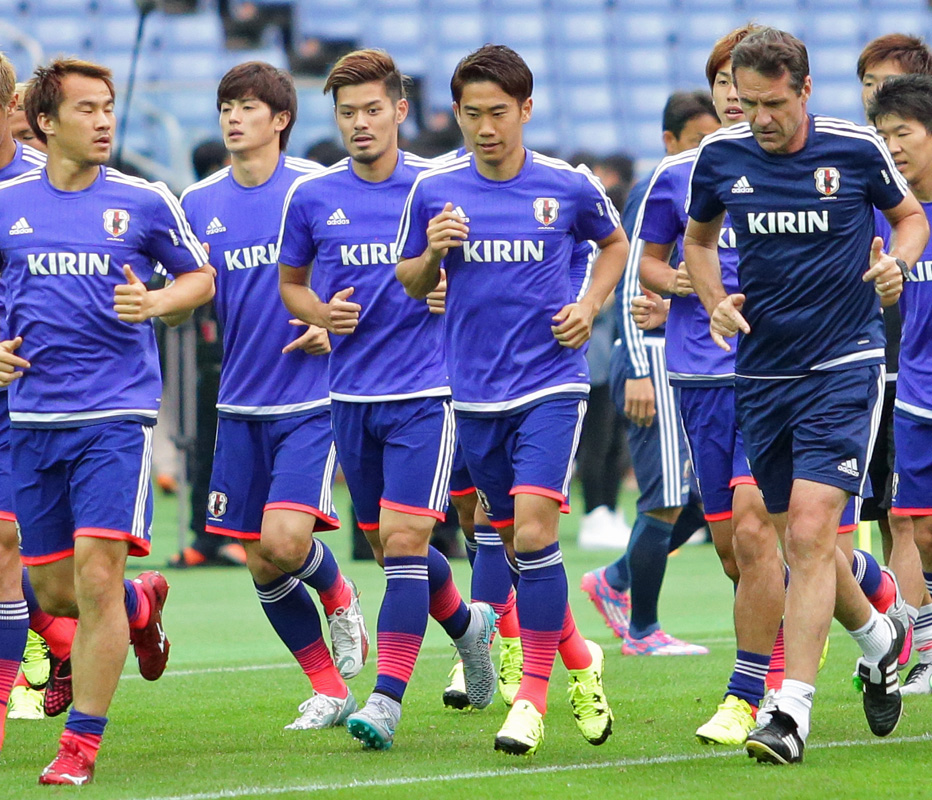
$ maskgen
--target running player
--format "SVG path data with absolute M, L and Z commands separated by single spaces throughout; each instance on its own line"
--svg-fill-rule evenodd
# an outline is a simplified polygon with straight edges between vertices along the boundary
M 46 145 L 38 139 L 29 124 L 25 111 L 25 96 L 29 86 L 29 82 L 19 82 L 15 84 L 16 98 L 16 107 L 10 118 L 10 127 L 13 138 L 42 152 L 46 152 Z
M 232 68 L 220 82 L 217 94 L 221 131 L 232 164 L 186 190 L 180 201 L 194 232 L 208 243 L 211 262 L 217 271 L 216 313 L 224 334 L 218 403 L 218 423 L 206 531 L 240 539 L 247 553 L 247 564 L 263 609 L 272 626 L 306 673 L 314 691 L 288 729 L 317 729 L 341 725 L 357 705 L 343 678 L 355 677 L 363 667 L 368 649 L 368 637 L 354 585 L 343 577 L 331 550 L 313 533 L 339 528 L 331 494 L 336 465 L 329 410 L 328 369 L 329 338 L 326 329 L 310 326 L 297 337 L 278 295 L 277 247 L 283 201 L 295 178 L 324 169 L 317 164 L 283 155 L 297 115 L 297 95 L 289 74 L 263 62 L 248 62 Z M 323 640 L 319 615 L 305 585 L 317 591 L 329 622 L 334 657 L 330 655 Z
M 131 582 L 123 578 L 126 556 L 149 553 L 152 503 L 149 487 L 152 430 L 162 393 L 152 317 L 176 323 L 213 295 L 213 273 L 177 202 L 165 186 L 131 178 L 104 166 L 111 154 L 114 123 L 112 78 L 108 68 L 75 59 L 59 59 L 37 70 L 25 106 L 31 127 L 48 146 L 48 164 L 0 184 L 0 242 L 11 339 L 0 344 L 0 383 L 9 383 L 14 503 L 22 536 L 22 557 L 43 608 L 56 615 L 78 617 L 72 657 L 74 699 L 56 757 L 39 778 L 43 784 L 86 784 L 92 780 L 96 757 L 127 650 L 127 641 L 132 640 L 143 678 L 157 680 L 167 664 L 169 644 L 160 623 L 168 586 L 161 574 L 148 572 Z M 144 283 L 158 260 L 175 279 L 169 289 L 148 292 Z
M 460 61 L 451 81 L 455 115 L 472 152 L 420 175 L 411 192 L 399 227 L 397 276 L 412 297 L 425 297 L 437 284 L 441 262 L 445 262 L 448 282 L 446 338 L 454 402 L 464 455 L 487 515 L 506 543 L 513 544 L 520 573 L 517 601 L 525 671 L 514 703 L 495 741 L 496 749 L 515 754 L 534 754 L 541 742 L 548 684 L 558 646 L 574 682 L 570 695 L 578 725 L 589 742 L 601 745 L 611 733 L 612 715 L 600 683 L 604 657 L 599 647 L 578 635 L 566 599 L 566 577 L 557 538 L 559 515 L 566 505 L 572 462 L 586 405 L 588 374 L 581 348 L 588 338 L 594 316 L 621 275 L 628 246 L 615 209 L 591 174 L 523 148 L 521 131 L 531 115 L 533 77 L 522 58 L 506 46 L 487 45 Z M 573 294 L 569 269 L 574 241 L 594 240 L 601 248 L 587 293 L 579 302 Z
M 896 677 L 896 661 L 906 633 L 901 622 L 879 614 L 865 599 L 835 543 L 838 522 L 850 494 L 862 494 L 883 388 L 883 328 L 876 292 L 885 305 L 897 301 L 903 278 L 894 256 L 882 253 L 879 239 L 871 243 L 873 204 L 885 211 L 896 233 L 895 255 L 913 263 L 929 237 L 925 218 L 876 133 L 847 122 L 806 114 L 812 87 L 805 46 L 792 35 L 768 27 L 747 37 L 732 52 L 732 68 L 746 122 L 709 136 L 698 149 L 686 207 L 690 217 L 684 241 L 689 277 L 711 318 L 711 337 L 726 350 L 726 338 L 741 332 L 736 359 L 736 397 L 739 423 L 753 472 L 776 526 L 786 525 L 785 552 L 791 570 L 785 611 L 786 677 L 771 709 L 758 715 L 758 727 L 747 737 L 748 752 L 760 760 L 787 763 L 802 761 L 818 663 L 833 611 L 865 653 L 858 663 L 867 720 L 875 735 L 887 735 L 896 727 L 902 708 Z M 724 212 L 729 212 L 739 248 L 741 294 L 725 292 L 717 253 Z
M 488 647 L 496 616 L 488 604 L 465 605 L 453 582 L 448 561 L 428 543 L 436 520 L 444 518 L 456 436 L 442 341 L 443 318 L 430 313 L 426 303 L 409 299 L 394 279 L 394 233 L 409 189 L 428 162 L 398 149 L 398 130 L 408 111 L 402 75 L 385 51 L 363 50 L 345 55 L 331 70 L 323 90 L 333 96 L 337 124 L 350 157 L 324 171 L 299 178 L 286 196 L 280 242 L 280 288 L 285 305 L 300 320 L 327 329 L 334 336 L 329 366 L 334 439 L 359 522 L 386 574 L 387 586 L 378 622 L 378 678 L 367 705 L 346 720 L 350 733 L 372 749 L 390 748 L 401 714 L 401 702 L 419 651 L 429 614 L 435 617 L 454 641 L 463 660 L 469 704 L 480 709 L 491 703 L 496 681 Z

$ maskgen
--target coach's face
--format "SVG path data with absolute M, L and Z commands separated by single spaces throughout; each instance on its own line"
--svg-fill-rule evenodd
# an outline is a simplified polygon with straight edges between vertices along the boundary
M 399 126 L 407 116 L 408 106 L 407 100 L 402 98 L 395 102 L 390 97 L 382 80 L 355 85 L 340 87 L 337 91 L 335 110 L 336 120 L 346 149 L 353 160 L 365 164 L 373 164 L 387 152 L 397 148 Z
M 811 78 L 807 75 L 799 93 L 790 84 L 790 75 L 786 70 L 779 78 L 769 78 L 752 69 L 740 67 L 734 74 L 740 104 L 756 140 L 762 149 L 769 153 L 792 153 L 798 151 L 805 143 L 807 132 L 806 104 L 811 94 Z
M 929 178 L 932 174 L 932 134 L 916 119 L 906 119 L 892 114 L 876 119 L 875 124 L 878 132 L 886 142 L 896 166 L 910 185 L 914 186 L 924 180 L 929 183 Z
M 39 114 L 37 122 L 48 138 L 50 146 L 55 146 L 63 157 L 80 164 L 104 164 L 110 159 L 115 125 L 114 102 L 110 89 L 103 80 L 78 74 L 68 74 L 62 80 L 63 97 L 56 116 Z
M 530 97 L 522 103 L 507 93 L 496 83 L 489 81 L 466 83 L 459 102 L 452 105 L 468 149 L 474 153 L 478 163 L 490 167 L 493 171 L 518 161 L 520 155 L 519 169 L 523 161 L 523 126 L 531 117 L 532 101 Z

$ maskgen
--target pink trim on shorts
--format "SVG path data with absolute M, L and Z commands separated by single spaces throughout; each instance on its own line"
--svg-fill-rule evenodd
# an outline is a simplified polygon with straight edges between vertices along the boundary
M 379 503 L 380 507 L 397 512 L 426 517 L 432 517 L 440 521 L 444 521 L 446 516 L 445 512 L 397 503 L 382 498 Z
M 67 550 L 42 556 L 36 556 L 32 557 L 21 555 L 21 559 L 22 563 L 28 566 L 37 566 L 56 562 L 74 556 L 74 549 L 72 548 Z
M 128 532 L 112 529 L 89 527 L 83 527 L 75 530 L 74 535 L 75 538 L 82 536 L 109 540 L 126 541 L 129 545 L 128 555 L 136 557 L 141 557 L 149 555 L 152 543 L 134 536 Z
M 0 521 L 5 521 L 16 522 L 16 516 L 14 512 L 10 511 L 0 511 Z
M 837 535 L 843 535 L 851 533 L 859 527 L 857 522 L 852 524 L 844 525 L 839 525 L 837 532 Z
M 529 485 L 519 485 L 514 487 L 510 490 L 509 495 L 514 496 L 518 494 L 527 494 L 546 497 L 557 501 L 560 505 L 560 512 L 566 514 L 570 513 L 570 507 L 565 496 L 561 493 L 548 488 Z
M 245 540 L 254 541 L 258 541 L 261 537 L 261 532 L 242 532 L 229 529 L 225 529 L 210 525 L 205 525 L 205 532 L 218 535 Z
M 732 519 L 733 515 L 733 511 L 729 510 L 721 512 L 709 514 L 704 514 L 704 517 L 707 522 L 717 522 Z
M 758 486 L 757 482 L 752 476 L 748 475 L 746 476 L 739 476 L 733 477 L 729 483 L 729 488 L 733 488 L 738 485 L 747 485 Z
M 890 509 L 890 513 L 897 516 L 921 517 L 928 516 L 932 516 L 932 508 L 908 508 L 894 507 Z
M 498 529 L 503 529 L 514 525 L 514 518 L 504 520 L 493 520 L 489 519 L 489 523 L 493 528 Z
M 450 490 L 449 494 L 453 497 L 465 496 L 476 493 L 476 487 L 470 487 L 470 488 L 458 490 Z
M 315 507 L 303 504 L 285 501 L 276 501 L 278 502 L 267 503 L 263 509 L 263 513 L 272 510 L 291 510 L 313 515 L 316 519 L 314 531 L 330 531 L 339 529 L 340 523 L 338 519 L 329 516 Z
M 370 531 L 377 530 L 380 526 L 380 522 L 370 523 L 364 523 L 357 520 L 357 524 L 361 530 L 366 531 Z

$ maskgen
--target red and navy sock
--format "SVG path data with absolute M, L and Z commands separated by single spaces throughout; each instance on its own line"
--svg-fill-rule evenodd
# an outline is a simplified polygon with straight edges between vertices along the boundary
M 578 630 L 568 602 L 565 611 L 558 651 L 567 670 L 578 670 L 590 668 L 593 660 L 585 640 Z
M 537 551 L 517 553 L 520 580 L 517 593 L 517 604 L 525 669 L 515 700 L 529 700 L 542 715 L 547 710 L 547 691 L 555 657 L 560 643 L 567 609 L 567 581 L 559 543 L 555 543 Z
M 2 748 L 7 707 L 10 693 L 19 670 L 26 643 L 29 624 L 29 616 L 26 601 L 21 599 L 12 601 L 0 602 L 0 746 Z
M 44 612 L 40 607 L 29 580 L 27 570 L 23 568 L 22 587 L 29 614 L 29 627 L 45 640 L 53 656 L 62 661 L 70 657 L 77 620 L 65 617 L 55 617 Z
M 330 615 L 340 608 L 346 608 L 352 601 L 352 592 L 342 575 L 336 560 L 330 548 L 315 538 L 312 542 L 308 557 L 300 568 L 290 574 L 317 591 L 326 614 Z
M 378 656 L 378 674 L 374 691 L 400 702 L 410 679 L 425 634 L 431 601 L 428 578 L 428 558 L 417 556 L 385 557 L 384 562 L 386 588 L 378 620 L 377 646 Z
M 451 569 L 448 560 L 435 548 L 429 545 L 427 560 L 428 582 L 430 596 L 429 607 L 429 615 L 439 622 L 451 639 L 457 639 L 464 635 L 470 622 L 470 612 L 454 583 Z
M 871 554 L 856 548 L 853 552 L 852 572 L 871 605 L 882 613 L 886 612 L 895 601 L 896 595 L 896 588 L 895 583 L 891 576 L 882 571 L 879 564 Z
M 97 756 L 108 719 L 109 718 L 85 714 L 71 707 L 64 730 L 59 743 L 64 744 L 69 741 L 73 743 L 89 762 L 93 763 Z
M 150 610 L 150 603 L 140 584 L 124 578 L 124 600 L 130 629 L 140 629 L 145 627 L 149 620 Z
M 471 587 L 471 594 L 473 602 L 487 602 L 500 618 L 504 617 L 514 604 L 514 594 L 510 572 L 504 545 L 498 533 L 490 526 L 477 525 L 475 529 L 476 541 L 478 548 L 476 559 L 473 569 Z
M 785 677 L 785 660 L 784 627 L 781 621 L 770 658 L 769 668 L 765 680 L 765 688 L 768 690 L 779 690 L 782 686 L 783 681 Z

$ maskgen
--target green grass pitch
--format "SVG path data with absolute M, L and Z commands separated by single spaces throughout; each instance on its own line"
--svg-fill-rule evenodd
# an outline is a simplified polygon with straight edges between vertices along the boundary
M 531 799 L 626 798 L 853 798 L 922 797 L 929 792 L 926 772 L 932 751 L 932 697 L 909 697 L 900 727 L 887 741 L 871 737 L 850 680 L 857 648 L 836 625 L 828 662 L 819 679 L 811 735 L 804 765 L 786 768 L 758 766 L 738 750 L 703 747 L 692 733 L 714 711 L 735 656 L 730 618 L 731 591 L 710 546 L 687 547 L 669 562 L 660 615 L 670 633 L 711 647 L 706 657 L 622 658 L 618 645 L 577 586 L 583 573 L 614 557 L 610 552 L 581 552 L 575 546 L 576 517 L 564 518 L 563 546 L 572 603 L 580 629 L 606 649 L 606 686 L 615 714 L 614 735 L 600 748 L 589 746 L 576 731 L 565 697 L 566 673 L 559 663 L 555 669 L 544 743 L 536 757 L 518 760 L 492 751 L 493 738 L 506 713 L 498 697 L 485 712 L 462 713 L 445 710 L 440 699 L 454 652 L 437 624 L 430 623 L 393 748 L 386 752 L 366 752 L 343 730 L 299 732 L 281 730 L 297 715 L 297 705 L 310 694 L 309 685 L 265 621 L 246 570 L 222 568 L 167 571 L 172 587 L 164 619 L 173 647 L 168 671 L 158 683 L 146 684 L 130 659 L 114 703 L 93 786 L 59 789 L 35 785 L 40 770 L 53 756 L 64 717 L 36 722 L 10 720 L 0 763 L 0 799 L 11 800 L 78 794 L 84 800 L 218 800 L 222 798 L 394 798 Z M 326 534 L 346 573 L 358 582 L 373 639 L 384 579 L 374 562 L 350 562 L 348 533 Z M 176 545 L 173 501 L 157 500 L 154 554 L 130 567 L 161 568 Z M 350 685 L 360 703 L 365 700 L 375 680 L 375 657 Z M 460 589 L 468 593 L 469 567 L 464 561 L 453 564 Z

